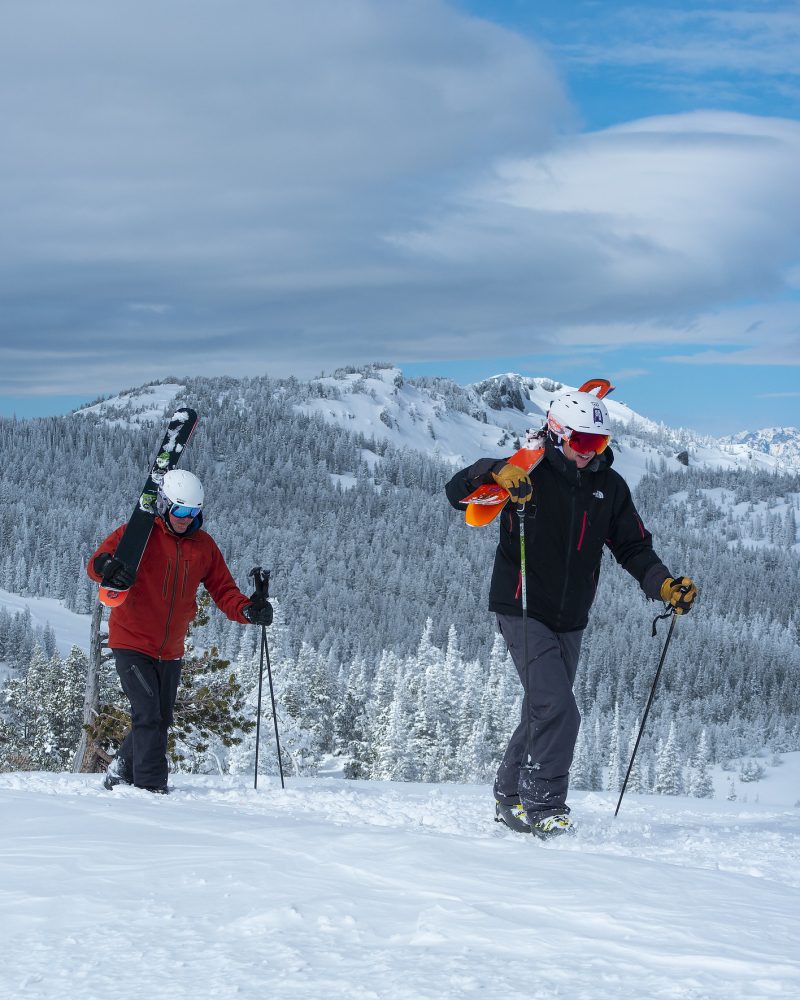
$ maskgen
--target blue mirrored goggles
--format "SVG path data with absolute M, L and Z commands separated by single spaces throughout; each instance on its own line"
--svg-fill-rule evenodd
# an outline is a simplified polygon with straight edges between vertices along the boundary
M 200 506 L 190 506 L 178 504 L 173 504 L 169 511 L 170 515 L 176 518 L 194 518 L 198 516 L 202 509 Z

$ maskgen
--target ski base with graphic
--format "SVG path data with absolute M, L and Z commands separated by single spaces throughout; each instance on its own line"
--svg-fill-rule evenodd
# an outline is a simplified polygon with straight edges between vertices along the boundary
M 178 410 L 173 414 L 143 489 L 114 554 L 128 566 L 138 569 L 155 521 L 157 491 L 165 473 L 177 467 L 185 447 L 197 426 L 198 416 L 196 410 L 186 407 Z M 101 584 L 99 591 L 99 601 L 107 607 L 117 607 L 125 601 L 129 591 L 112 589 Z

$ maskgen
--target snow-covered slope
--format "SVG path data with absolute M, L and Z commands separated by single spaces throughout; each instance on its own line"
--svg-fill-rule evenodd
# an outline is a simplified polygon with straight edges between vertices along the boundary
M 455 464 L 465 464 L 482 455 L 502 455 L 514 450 L 516 443 L 528 430 L 541 428 L 551 400 L 560 392 L 576 388 L 548 378 L 533 378 L 511 373 L 502 374 L 465 388 L 443 379 L 405 380 L 398 368 L 371 366 L 354 372 L 346 370 L 308 382 L 312 396 L 297 407 L 303 411 L 319 413 L 324 419 L 389 442 L 398 447 L 410 447 L 436 455 Z M 616 431 L 613 442 L 618 469 L 634 485 L 649 468 L 664 462 L 667 468 L 679 468 L 683 463 L 720 468 L 764 469 L 800 468 L 800 457 L 787 448 L 780 452 L 739 442 L 722 442 L 684 429 L 670 429 L 636 413 L 617 398 L 605 399 Z
M 47 1000 L 146 997 L 156 1000 L 239 997 L 245 1000 L 429 1000 L 523 996 L 597 1000 L 684 998 L 731 1000 L 800 996 L 800 813 L 793 806 L 630 796 L 614 821 L 612 795 L 591 792 L 573 796 L 580 831 L 574 838 L 543 845 L 494 824 L 488 788 L 290 778 L 284 793 L 274 779 L 263 779 L 257 793 L 243 780 L 177 775 L 175 793 L 165 799 L 132 789 L 103 792 L 96 775 L 0 774 L 3 846 L 0 862 L 0 940 L 3 946 L 0 998 Z M 795 754 L 780 771 L 787 790 L 800 776 Z
M 75 411 L 81 415 L 93 414 L 106 417 L 111 422 L 140 424 L 145 422 L 160 421 L 168 412 L 172 412 L 173 402 L 176 396 L 184 387 L 180 382 L 164 382 L 145 386 L 114 395 L 97 403 L 85 406 Z
M 560 392 L 576 388 L 551 379 L 504 373 L 463 388 L 447 379 L 405 379 L 399 367 L 372 365 L 356 369 L 341 369 L 332 375 L 284 385 L 277 391 L 300 412 L 318 414 L 323 420 L 403 448 L 410 448 L 434 455 L 454 465 L 464 465 L 483 455 L 508 455 L 528 430 L 541 428 L 551 400 Z M 718 440 L 684 429 L 669 428 L 631 410 L 621 399 L 611 396 L 606 401 L 615 429 L 613 444 L 618 468 L 633 486 L 649 468 L 664 466 L 674 470 L 685 464 L 727 469 L 800 470 L 800 432 L 791 428 L 756 431 Z M 175 398 L 186 386 L 172 380 L 128 391 L 75 412 L 100 414 L 113 422 L 138 423 L 160 419 L 173 409 Z M 235 380 L 225 379 L 227 389 Z
M 63 656 L 68 654 L 73 645 L 87 652 L 89 648 L 90 614 L 77 614 L 67 609 L 59 599 L 19 595 L 0 588 L 0 607 L 14 613 L 30 611 L 33 624 L 43 628 L 48 625 L 54 629 L 58 651 Z

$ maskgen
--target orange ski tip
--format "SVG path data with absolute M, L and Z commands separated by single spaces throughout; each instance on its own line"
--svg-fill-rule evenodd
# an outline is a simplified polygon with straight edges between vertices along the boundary
M 580 386 L 578 391 L 582 392 L 591 393 L 594 389 L 598 390 L 596 394 L 597 398 L 602 399 L 613 391 L 616 388 L 606 379 L 590 379 Z
M 100 585 L 99 592 L 99 600 L 104 606 L 112 608 L 117 607 L 124 603 L 128 595 L 129 590 L 114 590 Z
M 468 525 L 474 527 L 482 527 L 492 522 L 504 507 L 504 503 L 490 505 L 470 503 L 465 512 L 465 520 Z

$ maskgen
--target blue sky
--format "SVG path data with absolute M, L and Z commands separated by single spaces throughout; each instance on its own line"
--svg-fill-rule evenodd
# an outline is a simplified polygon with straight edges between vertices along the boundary
M 96 396 L 169 375 L 313 374 L 347 364 L 390 359 L 410 374 L 442 374 L 466 382 L 507 370 L 578 383 L 593 375 L 613 378 L 619 398 L 649 417 L 715 434 L 800 422 L 800 184 L 800 8 L 796 3 L 634 4 L 412 0 L 397 5 L 375 0 L 302 0 L 292 5 L 241 0 L 235 21 L 206 0 L 143 1 L 134 8 L 110 8 L 90 0 L 32 5 L 11 0 L 0 40 L 0 213 L 0 413 L 55 414 Z

